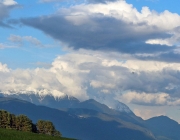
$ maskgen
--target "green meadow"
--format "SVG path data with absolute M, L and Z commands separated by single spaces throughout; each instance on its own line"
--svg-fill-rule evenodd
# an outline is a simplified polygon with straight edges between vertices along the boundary
M 55 137 L 47 135 L 33 133 L 31 132 L 25 132 L 13 130 L 5 129 L 0 128 L 0 140 L 76 140 L 74 139 L 59 137 Z

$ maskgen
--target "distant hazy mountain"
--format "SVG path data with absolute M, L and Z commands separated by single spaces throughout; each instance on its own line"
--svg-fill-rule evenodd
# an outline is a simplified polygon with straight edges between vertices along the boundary
M 76 98 L 71 96 L 65 95 L 61 97 L 55 97 L 50 94 L 51 95 L 43 95 L 43 96 L 39 94 L 37 94 L 33 92 L 32 93 L 22 94 L 23 93 L 17 94 L 19 93 L 6 94 L 0 93 L 0 96 L 3 97 L 10 97 L 19 99 L 27 101 L 37 105 L 42 105 L 54 108 L 70 108 L 79 103 L 80 101 Z
M 43 106 L 38 106 L 26 101 L 21 100 L 7 97 L 1 97 L 0 100 L 0 109 L 3 109 L 13 113 L 17 115 L 20 114 L 25 114 L 35 122 L 40 119 L 49 120 L 53 122 L 58 130 L 65 136 L 70 137 L 77 138 L 81 140 L 155 140 L 155 139 L 152 133 L 147 129 L 143 127 L 137 125 L 130 122 L 127 122 L 117 118 L 112 117 L 112 116 L 105 113 L 99 112 L 95 110 L 84 108 L 86 109 L 80 108 L 64 109 L 64 111 Z M 89 116 L 88 116 L 82 116 L 81 112 L 86 114 L 87 115 L 89 112 Z M 91 100 L 90 100 L 90 102 L 96 102 Z M 79 109 L 79 113 L 77 112 Z M 75 113 L 72 112 L 75 111 Z
M 116 110 L 117 111 L 127 113 L 133 113 L 125 104 L 118 102 L 117 103 L 116 108 L 114 109 L 110 108 L 104 104 L 102 104 L 98 102 L 93 99 L 90 99 L 83 102 L 80 102 L 73 107 L 76 108 L 85 108 L 94 110 L 105 113 L 110 114 L 117 114 Z
M 129 109 L 129 107 L 122 103 L 117 101 L 114 101 L 114 105 L 113 108 L 109 108 L 109 107 L 96 101 L 92 99 L 81 102 L 76 98 L 71 96 L 66 95 L 58 98 L 53 97 L 55 96 L 49 95 L 41 96 L 41 95 L 33 93 L 29 93 L 23 94 L 22 93 L 18 94 L 19 93 L 13 94 L 5 94 L 1 93 L 0 96 L 5 97 L 9 97 L 16 98 L 27 101 L 33 103 L 37 105 L 41 105 L 62 110 L 62 108 L 71 108 L 71 112 L 73 107 L 74 112 L 75 112 L 79 110 L 76 108 L 81 108 L 85 110 L 82 111 L 85 111 L 84 114 L 87 114 L 85 109 L 89 109 L 97 111 L 103 113 L 108 114 L 115 118 L 121 119 L 125 121 L 131 122 L 138 125 L 143 126 L 144 126 L 143 121 L 140 117 L 135 116 L 133 112 Z
M 110 108 L 104 104 L 102 104 L 98 102 L 93 99 L 90 99 L 83 102 L 80 102 L 71 108 L 71 111 L 78 113 L 77 112 L 79 113 L 80 108 L 81 110 L 81 116 L 84 116 L 82 115 L 83 113 L 85 117 L 86 116 L 86 112 L 89 112 L 89 110 L 92 110 L 105 114 L 109 116 L 111 116 L 111 118 L 117 119 L 121 119 L 121 120 L 133 123 L 141 126 L 145 126 L 144 123 L 144 122 L 141 118 L 136 116 L 125 104 L 118 102 L 117 101 L 118 105 L 122 105 L 121 109 L 122 108 L 125 108 L 125 110 L 118 110 L 117 108 L 117 110 Z M 88 110 L 86 110 L 87 108 Z
M 76 98 L 72 96 L 65 95 L 60 97 L 55 97 L 50 94 L 48 95 L 40 95 L 33 92 L 29 93 L 27 93 L 21 94 L 23 93 L 6 94 L 0 93 L 0 96 L 3 97 L 9 97 L 16 98 L 30 102 L 37 105 L 42 105 L 50 107 L 59 109 L 60 108 L 83 108 L 92 109 L 97 111 L 101 111 L 105 113 L 109 112 L 114 114 L 115 113 L 113 110 L 113 109 L 116 110 L 120 112 L 129 113 L 133 113 L 129 108 L 129 107 L 122 103 L 118 101 L 115 101 L 113 108 L 111 109 L 105 105 L 95 101 L 96 100 L 89 100 L 82 102 L 81 102 Z
M 30 114 L 32 119 L 34 116 L 31 106 L 35 106 L 34 107 L 36 111 L 36 108 L 41 108 L 39 112 L 45 111 L 43 112 L 47 114 L 43 118 L 47 117 L 57 122 L 58 126 L 57 127 L 61 128 L 59 125 L 64 122 L 59 123 L 59 120 L 49 117 L 49 110 L 51 110 L 49 107 L 57 109 L 62 113 L 64 113 L 68 116 L 72 116 L 65 122 L 72 121 L 71 118 L 76 118 L 74 123 L 80 127 L 76 128 L 78 132 L 78 134 L 82 127 L 87 132 L 90 126 L 84 127 L 87 125 L 91 125 L 96 126 L 95 122 L 90 121 L 97 121 L 99 123 L 98 127 L 100 128 L 97 130 L 93 128 L 93 130 L 100 131 L 100 129 L 106 129 L 99 126 L 100 124 L 103 126 L 104 124 L 109 125 L 108 127 L 118 127 L 113 131 L 119 131 L 120 127 L 122 132 L 125 130 L 121 128 L 124 128 L 130 130 L 134 132 L 134 130 L 144 134 L 148 136 L 148 138 L 150 134 L 152 140 L 153 138 L 152 131 L 155 136 L 157 140 L 179 140 L 180 136 L 180 127 L 178 123 L 164 116 L 156 117 L 150 119 L 145 121 L 141 118 L 136 116 L 129 108 L 129 107 L 122 103 L 114 100 L 114 104 L 113 108 L 110 108 L 104 104 L 102 104 L 93 99 L 91 99 L 81 102 L 74 97 L 66 95 L 58 98 L 50 95 L 42 96 L 38 94 L 33 93 L 29 94 L 13 94 L 9 95 L 1 93 L 0 96 L 5 98 L 0 98 L 2 100 L 7 100 L 6 103 L 11 102 L 13 105 L 8 104 L 8 106 L 2 106 L 5 108 L 9 107 L 10 110 L 15 111 L 15 113 L 23 112 L 27 113 L 28 117 Z M 68 138 L 72 133 L 72 137 L 77 136 L 77 138 L 85 138 L 84 134 L 78 136 L 69 130 L 66 132 L 64 128 L 64 133 Z M 28 111 L 24 108 L 26 103 L 30 104 L 29 102 L 34 103 L 27 107 Z M 15 109 L 16 102 L 24 104 L 24 106 L 17 106 Z M 35 111 L 36 115 L 35 119 L 40 118 L 38 115 L 43 116 Z M 42 107 L 33 105 L 33 104 L 46 106 L 48 107 Z M 111 126 L 114 122 L 116 126 Z M 87 136 L 88 138 L 92 138 L 91 136 Z M 107 135 L 112 135 L 107 132 Z M 97 134 L 99 138 L 102 137 Z M 19 98 L 17 99 L 11 99 L 13 98 Z M 92 136 L 95 134 L 92 132 Z M 4 101 L 0 103 L 2 104 Z M 66 117 L 62 119 L 66 119 Z M 110 132 L 113 133 L 115 132 Z M 87 140 L 89 139 L 84 139 Z M 102 139 L 97 139 L 100 140 Z
M 91 99 L 81 102 L 76 98 L 68 95 L 62 96 L 58 98 L 53 97 L 55 96 L 49 95 L 42 96 L 38 94 L 36 94 L 32 92 L 33 93 L 28 93 L 24 94 L 20 93 L 21 94 L 15 93 L 17 94 L 5 94 L 1 93 L 0 96 L 3 97 L 7 97 L 16 98 L 30 102 L 37 105 L 41 105 L 62 110 L 62 108 L 71 108 L 71 111 L 75 113 L 79 112 L 79 108 L 84 109 L 82 110 L 81 111 L 81 115 L 84 114 L 86 115 L 87 110 L 85 109 L 95 110 L 95 111 L 107 114 L 115 118 L 119 119 L 136 124 L 141 126 L 145 126 L 144 123 L 144 122 L 141 118 L 136 116 L 129 108 L 129 107 L 122 103 L 118 101 L 114 101 L 113 108 L 109 108 L 109 107 L 96 101 L 93 99 Z M 84 113 L 82 112 L 83 110 L 84 112 Z
M 179 140 L 180 138 L 180 124 L 179 124 L 175 121 L 165 116 L 160 116 L 158 117 L 154 117 L 150 119 L 146 120 L 146 124 L 147 123 L 149 129 L 160 139 L 157 140 Z

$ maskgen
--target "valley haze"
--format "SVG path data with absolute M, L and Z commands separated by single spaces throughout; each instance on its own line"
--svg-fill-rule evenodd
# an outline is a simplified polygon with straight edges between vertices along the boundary
M 98 102 L 104 104 L 113 109 L 116 108 L 118 103 L 125 107 L 124 109 L 146 120 L 156 116 L 166 116 L 180 123 L 180 29 L 180 12 L 178 0 L 169 1 L 159 0 L 74 0 L 33 0 L 29 1 L 19 0 L 0 0 L 0 92 L 4 97 L 13 96 L 26 98 L 25 96 L 37 103 L 45 97 L 49 96 L 52 100 L 67 97 L 72 97 L 76 102 L 81 102 L 93 99 Z M 146 122 L 156 123 L 156 120 L 151 119 Z M 168 120 L 166 117 L 162 120 Z

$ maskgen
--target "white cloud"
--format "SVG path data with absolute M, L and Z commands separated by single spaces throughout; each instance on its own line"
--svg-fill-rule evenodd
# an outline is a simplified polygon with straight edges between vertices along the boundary
M 121 98 L 119 99 L 128 103 L 132 103 L 142 105 L 159 106 L 157 105 L 163 106 L 168 105 L 172 106 L 170 105 L 180 105 L 180 99 L 178 98 L 174 98 L 169 95 L 170 94 L 164 93 L 146 93 L 142 92 L 144 93 L 130 92 L 126 92 L 128 93 L 123 94 L 118 98 Z
M 180 70 L 180 64 L 178 63 L 172 63 L 174 62 L 170 63 L 164 62 L 154 61 L 150 61 L 134 60 L 127 60 L 126 62 L 121 64 L 121 66 L 125 67 L 132 70 L 132 72 L 135 71 L 133 72 L 144 71 L 163 71 L 161 70 L 165 69 Z
M 41 41 L 34 37 L 30 36 L 24 36 L 14 35 L 12 33 L 8 39 L 10 41 L 14 43 L 16 43 L 21 46 L 22 46 L 24 42 L 27 42 L 33 45 L 40 47 L 49 47 L 52 45 L 45 45 L 42 43 L 41 42 Z
M 147 44 L 157 44 L 171 46 L 176 45 L 174 46 L 179 46 L 180 44 L 180 36 L 179 32 L 180 28 L 179 29 L 180 26 L 179 25 L 177 29 L 176 27 L 172 32 L 171 30 L 169 34 L 171 37 L 164 39 L 151 39 L 146 41 Z
M 146 43 L 149 44 L 158 44 L 163 45 L 172 46 L 174 44 L 172 44 L 166 39 L 149 39 L 151 40 L 147 40 Z
M 94 98 L 100 100 L 103 98 L 108 98 L 105 100 L 111 100 L 117 98 L 122 101 L 125 102 L 147 105 L 179 105 L 180 103 L 178 91 L 179 91 L 179 71 L 178 64 L 171 65 L 167 63 L 162 65 L 160 62 L 147 62 L 134 60 L 128 61 L 121 61 L 120 57 L 115 59 L 111 54 L 112 53 L 106 54 L 101 52 L 97 52 L 93 51 L 92 52 L 84 51 L 77 51 L 69 54 L 63 55 L 56 58 L 48 68 L 24 69 L 9 70 L 6 65 L 1 65 L 0 81 L 1 83 L 0 87 L 0 91 L 7 93 L 16 92 L 14 93 L 22 92 L 20 93 L 28 92 L 26 93 L 35 92 L 43 95 L 46 94 L 52 94 L 55 96 L 60 96 L 66 94 L 74 96 L 82 100 L 89 98 Z M 122 93 L 127 91 L 130 90 L 134 91 L 123 94 Z M 172 93 L 174 97 L 170 97 Z M 150 67 L 150 70 L 145 67 Z M 135 65 L 131 65 L 133 62 Z M 136 66 L 136 70 L 134 67 Z
M 8 65 L 4 64 L 0 63 L 0 72 L 9 72 L 10 71 L 7 66 Z
M 147 93 L 139 93 L 133 92 L 130 92 L 123 94 L 121 97 L 122 100 L 127 102 L 130 103 L 149 105 L 166 105 L 168 101 L 168 100 L 170 97 L 168 94 L 164 93 L 153 94 Z
M 7 6 L 10 6 L 18 4 L 15 0 L 0 0 L 0 4 L 1 3 Z
M 115 2 L 108 2 L 104 4 L 96 4 L 80 5 L 74 6 L 68 9 L 64 9 L 64 11 L 67 20 L 78 26 L 84 24 L 94 24 L 94 25 L 97 29 L 100 28 L 97 22 L 93 20 L 92 16 L 93 17 L 100 17 L 103 15 L 104 17 L 108 17 L 112 18 L 112 17 L 118 20 L 124 21 L 125 23 L 130 25 L 131 32 L 134 32 L 148 35 L 146 34 L 156 33 L 157 31 L 162 32 L 169 34 L 171 34 L 173 37 L 165 39 L 161 39 L 155 38 L 147 40 L 146 43 L 154 44 L 167 45 L 174 45 L 177 41 L 178 43 L 177 36 L 179 39 L 179 33 L 174 33 L 173 31 L 175 28 L 180 26 L 180 17 L 178 14 L 169 12 L 167 10 L 161 13 L 157 13 L 156 11 L 150 11 L 148 7 L 142 7 L 142 8 L 141 12 L 137 11 L 137 9 L 133 7 L 134 6 L 125 2 L 127 1 L 117 1 Z M 63 11 L 63 10 L 60 10 L 60 14 Z
M 106 88 L 111 89 L 115 88 L 115 85 L 110 83 L 102 82 L 93 80 L 90 82 L 90 86 L 92 86 L 94 88 Z M 105 91 L 103 90 L 102 90 L 103 92 Z

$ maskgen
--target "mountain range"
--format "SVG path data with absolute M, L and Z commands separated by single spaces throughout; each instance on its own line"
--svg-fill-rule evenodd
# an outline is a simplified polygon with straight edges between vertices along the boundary
M 20 114 L 25 114 L 35 122 L 40 119 L 50 120 L 54 123 L 56 127 L 65 137 L 69 137 L 76 138 L 80 140 L 111 140 L 109 139 L 118 140 L 178 140 L 180 133 L 180 125 L 176 122 L 165 116 L 161 116 L 152 118 L 148 120 L 143 120 L 142 118 L 138 117 L 124 104 L 120 102 L 117 102 L 115 108 L 110 108 L 104 104 L 99 103 L 93 99 L 91 99 L 81 102 L 77 98 L 73 97 L 67 95 L 59 98 L 54 98 L 52 95 L 42 96 L 35 94 L 13 94 L 9 95 L 1 93 L 0 96 L 0 109 L 4 109 L 17 115 Z
M 25 100 L 37 105 L 42 105 L 50 107 L 59 109 L 60 108 L 78 108 L 83 106 L 87 103 L 84 104 L 84 102 L 81 102 L 76 98 L 75 97 L 66 95 L 58 97 L 54 97 L 54 96 L 50 94 L 48 95 L 43 95 L 37 94 L 33 92 L 26 94 L 19 93 L 11 94 L 6 94 L 0 93 L 0 96 L 3 97 L 11 97 L 20 99 Z M 119 110 L 117 111 L 131 113 L 133 112 L 129 109 L 129 107 L 122 103 L 118 101 L 115 101 L 114 105 L 112 109 Z M 88 106 L 90 107 L 92 107 L 92 105 Z M 87 109 L 89 107 L 87 106 L 86 106 Z M 102 104 L 101 108 L 103 106 Z M 109 110 L 111 110 L 110 108 Z

